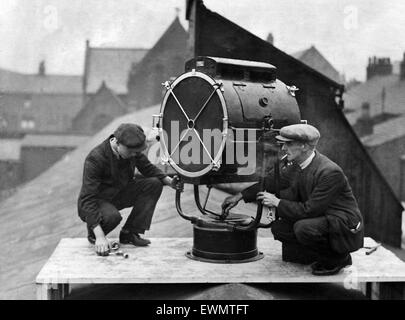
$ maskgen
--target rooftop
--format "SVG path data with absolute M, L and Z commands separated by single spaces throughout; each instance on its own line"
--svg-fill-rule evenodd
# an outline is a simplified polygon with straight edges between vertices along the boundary
M 20 159 L 20 155 L 21 139 L 17 139 L 1 138 L 0 141 L 0 161 L 19 161 Z
M 332 65 L 320 52 L 314 45 L 309 48 L 292 54 L 290 55 L 306 64 L 312 68 L 319 72 L 338 83 L 342 83 L 342 79 L 338 72 Z
M 361 114 L 361 107 L 364 102 L 368 102 L 370 105 L 370 116 L 375 116 L 383 112 L 388 113 L 401 114 L 405 114 L 405 81 L 400 81 L 398 75 L 391 75 L 387 76 L 376 76 L 365 82 L 351 88 L 349 91 L 344 94 L 345 108 L 351 109 L 356 111 L 345 114 L 348 120 L 353 125 Z M 384 109 L 382 104 L 383 98 L 384 96 Z
M 377 146 L 382 144 L 405 136 L 405 115 L 397 118 L 383 122 L 374 126 L 373 130 L 374 130 L 373 134 L 366 136 L 362 137 L 361 140 L 363 144 L 369 147 Z
M 85 143 L 89 138 L 88 136 L 68 135 L 63 135 L 57 134 L 53 135 L 47 134 L 27 134 L 22 141 L 21 147 L 73 147 L 75 148 Z
M 128 77 L 132 64 L 136 64 L 141 61 L 148 51 L 148 49 L 136 48 L 97 48 L 89 47 L 88 50 L 86 60 L 86 69 L 85 80 L 87 81 L 86 92 L 89 93 L 96 93 L 104 80 L 106 85 L 118 94 L 127 94 L 127 83 Z
M 82 77 L 74 75 L 57 75 L 47 74 L 43 75 L 33 74 L 27 74 L 6 70 L 0 68 L 0 92 L 8 93 L 53 94 L 82 94 Z

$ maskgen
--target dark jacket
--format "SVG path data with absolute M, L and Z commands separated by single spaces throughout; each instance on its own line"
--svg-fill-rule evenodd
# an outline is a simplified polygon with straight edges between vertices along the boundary
M 91 229 L 100 224 L 99 200 L 104 200 L 111 201 L 119 192 L 123 190 L 126 186 L 134 177 L 135 168 L 137 168 L 142 175 L 146 177 L 155 177 L 162 179 L 167 176 L 163 172 L 151 163 L 144 154 L 128 159 L 118 159 L 113 152 L 110 145 L 110 137 L 92 150 L 85 159 L 82 185 L 78 201 L 78 212 L 81 219 L 86 222 Z
M 355 251 L 363 246 L 364 228 L 363 219 L 348 181 L 341 168 L 336 164 L 325 156 L 316 151 L 315 157 L 309 165 L 302 171 L 298 165 L 293 165 L 282 171 L 280 201 L 277 211 L 279 216 L 292 222 L 302 219 L 326 216 L 329 224 L 329 239 L 331 247 L 336 251 L 341 253 Z M 257 184 L 248 188 L 242 192 L 244 200 L 247 202 L 254 201 L 259 190 L 260 186 Z M 265 183 L 266 189 L 270 192 L 274 192 L 271 177 Z M 356 229 L 360 221 L 360 228 Z

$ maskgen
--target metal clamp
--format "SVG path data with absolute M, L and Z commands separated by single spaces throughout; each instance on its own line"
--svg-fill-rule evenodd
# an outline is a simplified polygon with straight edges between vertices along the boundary
M 108 255 L 114 255 L 121 256 L 125 259 L 127 259 L 129 256 L 130 255 L 126 253 L 120 250 L 119 251 L 120 245 L 118 242 L 115 241 L 111 243 L 111 250 L 113 250 L 109 252 Z
M 295 97 L 297 95 L 294 93 L 300 89 L 295 86 L 296 85 L 290 86 L 286 85 L 287 90 L 288 90 L 291 95 L 291 96 Z
M 364 254 L 369 255 L 376 251 L 378 248 L 379 247 L 383 244 L 379 243 L 375 246 L 371 247 L 363 247 L 366 249 L 370 249 Z

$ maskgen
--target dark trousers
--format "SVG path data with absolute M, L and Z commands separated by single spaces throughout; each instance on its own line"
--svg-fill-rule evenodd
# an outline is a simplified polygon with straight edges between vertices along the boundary
M 304 219 L 295 222 L 291 222 L 287 220 L 280 219 L 273 222 L 271 229 L 275 240 L 279 240 L 283 243 L 292 245 L 301 248 L 303 252 L 316 257 L 316 260 L 326 263 L 334 263 L 339 261 L 346 257 L 349 253 L 340 254 L 334 251 L 330 246 L 328 238 L 329 238 L 329 227 L 326 217 L 316 217 L 318 218 Z
M 105 235 L 106 235 L 118 226 L 122 219 L 122 217 L 119 211 L 125 208 L 132 207 L 132 209 L 123 228 L 124 229 L 131 232 L 143 234 L 145 230 L 149 230 L 151 225 L 154 210 L 162 192 L 163 186 L 162 182 L 157 178 L 138 178 L 132 181 L 119 193 L 114 198 L 111 202 L 100 199 L 99 208 L 101 216 L 101 220 L 100 225 Z M 94 232 L 89 230 L 89 234 L 94 237 Z

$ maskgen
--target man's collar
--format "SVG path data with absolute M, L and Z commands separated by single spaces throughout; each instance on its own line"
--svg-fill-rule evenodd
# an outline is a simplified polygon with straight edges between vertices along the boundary
M 113 144 L 113 138 L 110 138 L 109 141 L 110 146 L 113 153 L 117 159 L 120 159 L 120 156 L 118 152 L 114 149 Z
M 299 165 L 302 171 L 303 170 L 312 162 L 312 161 L 315 156 L 315 152 L 313 150 L 311 154 L 306 160 L 305 160 L 301 163 Z

